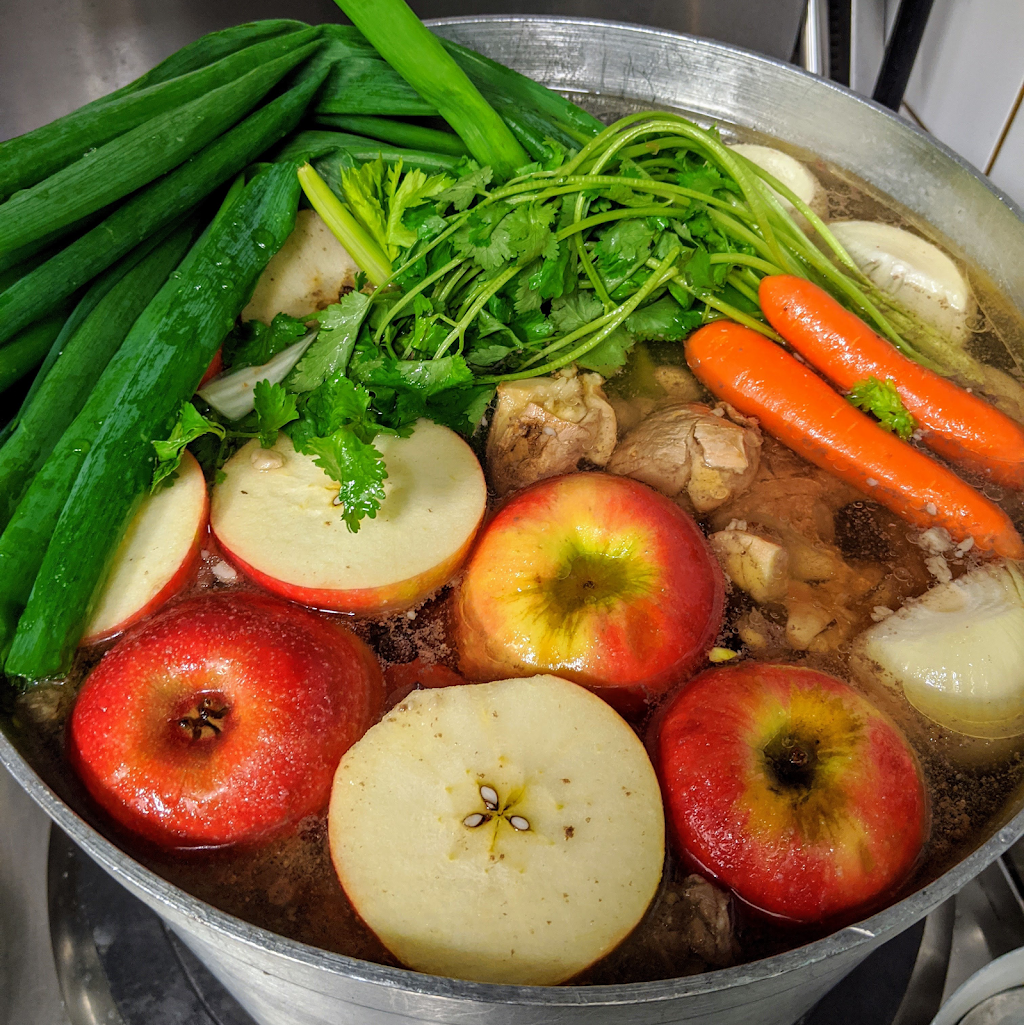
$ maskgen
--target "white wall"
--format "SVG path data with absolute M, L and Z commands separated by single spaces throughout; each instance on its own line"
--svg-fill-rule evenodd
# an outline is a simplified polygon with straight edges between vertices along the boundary
M 910 113 L 921 125 L 985 173 L 1019 204 L 1024 204 L 1024 0 L 936 0 L 905 96 L 905 113 Z M 891 0 L 885 6 L 895 6 Z

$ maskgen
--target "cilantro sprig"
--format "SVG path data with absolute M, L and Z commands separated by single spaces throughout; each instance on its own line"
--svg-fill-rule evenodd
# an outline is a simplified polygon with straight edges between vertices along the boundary
M 848 399 L 853 405 L 874 415 L 883 429 L 895 433 L 903 440 L 908 440 L 918 427 L 916 420 L 905 407 L 892 379 L 882 381 L 872 376 L 857 383 L 849 390 Z

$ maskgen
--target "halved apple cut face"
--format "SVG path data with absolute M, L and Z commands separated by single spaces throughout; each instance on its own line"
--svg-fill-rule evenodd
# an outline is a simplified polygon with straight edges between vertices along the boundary
M 481 467 L 469 446 L 453 431 L 422 419 L 408 438 L 381 436 L 375 442 L 386 463 L 385 498 L 375 518 L 362 520 L 357 534 L 346 529 L 342 508 L 335 503 L 339 488 L 309 456 L 295 450 L 290 439 L 282 433 L 273 449 L 263 450 L 255 440 L 240 449 L 224 467 L 224 479 L 213 490 L 211 528 L 228 558 L 257 583 L 286 598 L 318 608 L 368 614 L 411 607 L 447 581 L 464 560 L 486 508 L 486 487 Z
M 202 539 L 205 535 L 209 504 L 205 478 L 197 460 L 186 450 L 173 484 L 145 497 L 135 514 L 114 556 L 110 572 L 98 596 L 82 644 L 96 643 L 113 636 L 157 609 L 187 585 L 197 564 Z
M 647 754 L 634 732 L 608 705 L 575 684 L 550 676 L 413 692 L 344 755 L 335 778 L 329 818 L 331 853 L 338 876 L 355 909 L 401 961 L 417 970 L 443 976 L 510 984 L 554 984 L 572 977 L 616 946 L 639 922 L 659 885 L 664 855 L 664 818 L 658 783 Z

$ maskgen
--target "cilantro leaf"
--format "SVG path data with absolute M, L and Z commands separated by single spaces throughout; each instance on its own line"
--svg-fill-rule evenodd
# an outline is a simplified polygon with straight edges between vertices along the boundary
M 698 292 L 714 290 L 718 287 L 712 271 L 709 253 L 703 246 L 699 246 L 690 253 L 689 258 L 684 266 L 684 275 L 687 285 Z
M 276 441 L 279 430 L 286 424 L 299 418 L 295 396 L 288 393 L 282 384 L 270 384 L 267 380 L 256 382 L 253 390 L 254 406 L 257 417 L 257 426 L 261 448 L 271 448 Z
M 458 211 L 463 211 L 468 208 L 475 198 L 487 195 L 487 187 L 491 182 L 493 174 L 489 166 L 481 167 L 475 166 L 437 196 L 438 203 L 442 210 L 450 204 Z
M 474 367 L 489 367 L 499 362 L 514 350 L 511 347 L 499 344 L 491 344 L 477 347 L 471 350 L 467 358 L 467 362 Z
M 581 367 L 595 371 L 606 377 L 610 376 L 625 364 L 627 357 L 635 342 L 635 338 L 620 325 L 614 330 L 594 348 L 577 359 L 577 363 Z
M 567 334 L 602 316 L 605 311 L 603 305 L 592 292 L 581 291 L 568 296 L 563 296 L 552 300 L 549 317 L 561 334 Z
M 473 210 L 467 220 L 452 236 L 458 253 L 472 260 L 486 270 L 493 270 L 515 257 L 515 251 L 509 246 L 510 236 L 508 231 L 498 231 L 499 224 L 511 209 L 508 204 L 501 202 Z
M 513 253 L 515 258 L 524 263 L 541 256 L 552 259 L 558 257 L 558 246 L 550 226 L 558 211 L 560 204 L 550 203 L 544 204 L 530 203 L 517 205 L 502 221 L 491 238 L 500 235 L 508 249 Z
M 314 457 L 314 463 L 339 484 L 338 500 L 342 508 L 342 517 L 349 531 L 356 533 L 363 517 L 374 518 L 385 497 L 383 482 L 388 476 L 382 455 L 374 446 L 361 438 L 352 428 L 342 426 L 327 437 L 313 437 L 306 442 L 303 451 Z
M 376 429 L 369 411 L 371 397 L 365 389 L 342 375 L 334 375 L 307 397 L 304 408 L 304 418 L 310 422 L 318 436 L 330 436 L 344 425 L 360 432 L 368 442 L 373 436 Z
M 388 255 L 393 259 L 398 255 L 400 249 L 414 245 L 419 234 L 404 225 L 403 218 L 406 211 L 422 205 L 442 192 L 452 184 L 453 180 L 442 172 L 429 177 L 420 169 L 412 169 L 400 177 L 402 165 L 400 160 L 389 172 L 387 194 L 387 214 L 386 235 Z
M 290 390 L 298 392 L 309 392 L 320 386 L 328 377 L 339 371 L 343 373 L 351 356 L 359 330 L 370 306 L 369 297 L 361 292 L 351 291 L 316 316 L 321 326 L 317 337 L 289 377 L 288 386 Z
M 423 414 L 427 417 L 464 435 L 471 435 L 479 424 L 492 400 L 496 390 L 492 385 L 476 385 L 452 388 L 441 393 L 427 402 Z
M 213 433 L 219 438 L 224 438 L 225 429 L 222 425 L 203 416 L 191 402 L 184 402 L 170 436 L 165 440 L 154 440 L 152 443 L 156 451 L 157 461 L 151 486 L 152 492 L 166 480 L 166 486 L 170 486 L 172 475 L 177 471 L 186 446 L 207 433 Z
M 273 357 L 306 334 L 307 329 L 304 321 L 279 312 L 269 325 L 257 320 L 251 320 L 236 327 L 224 342 L 222 354 L 225 366 L 230 369 L 237 369 L 249 366 L 261 366 L 270 361 Z
M 397 360 L 379 354 L 375 356 L 364 354 L 361 359 L 353 361 L 352 373 L 365 387 L 421 392 L 426 398 L 450 388 L 471 382 L 474 376 L 462 356 L 449 356 L 428 360 Z
M 556 242 L 556 250 L 554 255 L 545 255 L 542 263 L 528 277 L 528 288 L 535 291 L 541 300 L 556 298 L 571 290 L 571 283 L 566 278 L 570 260 L 570 250 L 568 240 Z
M 903 440 L 909 439 L 917 428 L 917 422 L 905 407 L 892 379 L 888 379 L 883 382 L 872 376 L 855 384 L 848 394 L 848 399 L 854 406 L 874 415 L 883 429 L 896 433 Z
M 643 341 L 681 341 L 692 331 L 701 325 L 703 317 L 702 313 L 690 310 L 684 310 L 671 296 L 666 296 L 649 305 L 638 309 L 626 318 L 625 327 L 637 339 Z
M 605 230 L 594 249 L 594 253 L 599 267 L 604 273 L 615 274 L 647 258 L 656 232 L 644 219 L 628 218 L 617 222 Z

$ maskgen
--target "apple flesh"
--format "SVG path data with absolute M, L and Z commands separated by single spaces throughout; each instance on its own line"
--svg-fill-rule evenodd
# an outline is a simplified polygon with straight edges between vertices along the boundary
M 178 475 L 172 485 L 145 497 L 135 514 L 115 554 L 110 571 L 97 598 L 82 643 L 89 644 L 109 639 L 156 610 L 185 588 L 194 577 L 207 524 L 209 502 L 205 478 L 197 461 L 186 451 L 183 455 Z
M 897 727 L 853 688 L 829 675 L 797 666 L 748 662 L 705 672 L 689 682 L 669 704 L 661 715 L 655 747 L 670 824 L 686 857 L 703 872 L 719 880 L 751 906 L 782 918 L 805 923 L 825 921 L 874 905 L 906 878 L 921 850 L 927 825 L 925 792 L 915 756 Z
M 289 438 L 282 433 L 273 449 L 263 450 L 255 440 L 243 447 L 224 467 L 225 478 L 213 490 L 211 527 L 227 558 L 258 584 L 286 598 L 317 608 L 365 614 L 395 611 L 415 605 L 451 578 L 467 555 L 486 507 L 486 487 L 480 464 L 470 448 L 454 431 L 422 419 L 408 438 L 382 436 L 375 442 L 387 465 L 386 496 L 375 518 L 363 520 L 356 534 L 347 530 L 340 507 L 333 504 L 339 488 L 309 456 L 296 452 Z
M 495 983 L 539 985 L 562 983 L 615 947 L 638 924 L 660 883 L 664 854 L 664 816 L 657 779 L 645 749 L 629 726 L 606 704 L 579 686 L 550 675 L 416 691 L 384 716 L 340 761 L 331 798 L 328 833 L 334 867 L 353 906 L 395 956 L 411 968 L 432 974 Z
M 162 847 L 215 846 L 255 842 L 325 808 L 338 760 L 379 716 L 383 701 L 383 677 L 371 651 L 345 628 L 305 609 L 260 594 L 235 592 L 206 595 L 180 602 L 137 628 L 108 652 L 84 683 L 69 720 L 69 760 L 98 804 L 121 826 Z
M 463 675 L 476 680 L 552 672 L 588 687 L 625 714 L 634 714 L 688 675 L 704 659 L 722 624 L 724 585 L 721 571 L 696 523 L 672 501 L 631 478 L 593 472 L 572 474 L 542 481 L 512 496 L 486 527 L 469 562 L 454 607 L 454 631 Z

